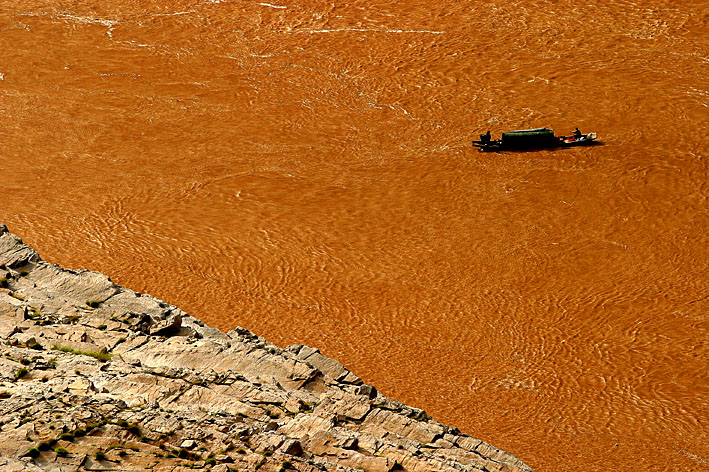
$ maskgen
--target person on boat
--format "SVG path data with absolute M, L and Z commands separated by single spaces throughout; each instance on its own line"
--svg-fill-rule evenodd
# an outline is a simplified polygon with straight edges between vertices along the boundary
M 489 129 L 486 134 L 480 135 L 481 141 L 483 143 L 490 143 L 491 141 L 491 134 Z
M 579 129 L 578 130 L 578 126 L 573 133 L 573 135 L 575 139 L 579 139 L 583 136 Z

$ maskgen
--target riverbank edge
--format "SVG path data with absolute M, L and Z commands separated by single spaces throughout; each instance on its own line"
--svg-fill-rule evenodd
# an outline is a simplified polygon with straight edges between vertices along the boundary
M 225 334 L 168 303 L 117 285 L 100 272 L 66 269 L 43 261 L 37 253 L 0 223 L 0 437 L 0 466 L 4 470 L 103 470 L 180 472 L 195 469 L 285 471 L 470 471 L 531 472 L 530 468 L 514 456 L 431 419 L 425 412 L 384 396 L 338 362 L 305 345 L 292 345 L 283 349 L 239 326 Z

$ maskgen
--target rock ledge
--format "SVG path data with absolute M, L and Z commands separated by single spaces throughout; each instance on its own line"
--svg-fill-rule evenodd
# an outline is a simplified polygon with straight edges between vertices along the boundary
M 0 471 L 183 471 L 206 468 L 215 471 L 409 471 L 532 471 L 515 457 L 429 418 L 425 412 L 387 398 L 336 361 L 305 345 L 295 345 L 282 349 L 241 327 L 225 333 L 210 327 L 176 307 L 114 284 L 108 277 L 97 272 L 68 270 L 42 261 L 38 254 L 0 224 Z

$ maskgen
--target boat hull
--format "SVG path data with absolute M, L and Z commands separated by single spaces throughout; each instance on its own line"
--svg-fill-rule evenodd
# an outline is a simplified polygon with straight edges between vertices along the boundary
M 596 133 L 589 133 L 580 137 L 568 136 L 552 136 L 550 138 L 548 133 L 531 136 L 520 135 L 523 132 L 513 132 L 511 133 L 503 133 L 503 139 L 490 141 L 472 141 L 472 145 L 477 148 L 482 152 L 519 151 L 585 146 L 599 144 Z M 514 133 L 520 133 L 512 139 L 508 136 Z M 552 130 L 541 129 L 540 130 L 550 131 Z M 528 130 L 531 131 L 539 131 L 537 130 Z

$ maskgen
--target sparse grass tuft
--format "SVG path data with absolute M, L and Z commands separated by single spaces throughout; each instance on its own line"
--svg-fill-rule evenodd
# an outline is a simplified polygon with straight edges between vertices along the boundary
M 41 344 L 35 341 L 33 342 L 28 342 L 26 343 L 26 347 L 31 349 L 38 350 L 42 350 L 44 349 Z
M 119 418 L 119 419 L 115 421 L 115 424 L 123 428 L 127 428 L 129 425 L 127 421 Z
M 276 419 L 280 417 L 280 416 L 279 412 L 275 411 L 272 411 L 268 409 L 265 409 L 267 416 L 273 419 Z
M 57 455 L 61 457 L 65 457 L 69 455 L 70 453 L 68 450 L 62 447 L 58 447 L 54 449 L 54 451 Z
M 97 423 L 87 423 L 84 428 L 87 434 L 94 430 L 95 429 L 100 427 L 104 425 L 103 424 Z
M 102 362 L 107 361 L 111 359 L 113 355 L 108 353 L 96 351 L 87 351 L 75 349 L 67 346 L 63 346 L 56 344 L 54 344 L 51 349 L 74 354 L 89 356 L 94 358 Z
M 14 375 L 16 380 L 18 380 L 23 377 L 29 372 L 27 368 L 21 367 L 16 370 L 15 375 Z
M 33 458 L 37 458 L 40 454 L 40 450 L 36 447 L 31 447 L 26 454 L 26 456 Z

